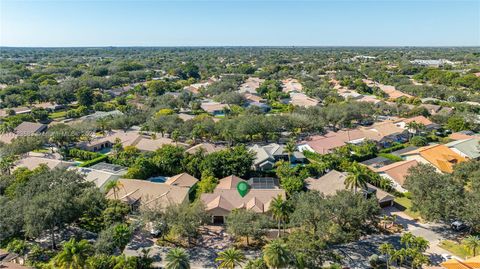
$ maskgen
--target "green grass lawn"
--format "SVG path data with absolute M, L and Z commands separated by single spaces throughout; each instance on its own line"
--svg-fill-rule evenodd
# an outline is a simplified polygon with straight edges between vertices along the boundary
M 472 256 L 471 254 L 465 246 L 456 242 L 449 240 L 445 240 L 440 242 L 439 246 L 444 249 L 450 252 L 454 255 L 460 258 L 465 259 Z
M 420 214 L 418 212 L 414 211 L 411 209 L 412 205 L 412 203 L 410 199 L 406 197 L 396 197 L 394 201 L 401 206 L 405 208 L 404 212 L 411 217 L 415 219 L 419 219 L 420 218 Z
M 50 118 L 55 119 L 61 118 L 66 116 L 67 111 L 56 111 L 58 112 L 54 112 L 50 114 Z

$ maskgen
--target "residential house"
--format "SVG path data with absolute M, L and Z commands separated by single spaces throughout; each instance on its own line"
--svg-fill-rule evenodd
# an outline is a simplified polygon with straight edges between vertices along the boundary
M 149 207 L 161 207 L 165 208 L 168 205 L 186 203 L 188 200 L 189 189 L 162 183 L 157 183 L 145 180 L 129 179 L 118 179 L 120 188 L 117 190 L 112 189 L 107 193 L 107 198 L 112 199 L 117 199 L 125 202 L 135 208 L 138 208 L 142 206 Z
M 101 151 L 105 149 L 111 148 L 116 141 L 119 141 L 123 147 L 136 145 L 143 137 L 138 131 L 129 131 L 113 130 L 108 132 L 104 135 L 95 137 L 90 141 L 85 141 L 78 143 L 78 147 L 84 150 L 95 151 Z
M 345 181 L 348 174 L 333 170 L 326 174 L 321 177 L 316 179 L 310 177 L 305 180 L 305 185 L 308 190 L 315 190 L 320 192 L 327 196 L 335 195 L 339 191 L 346 190 L 346 186 Z M 367 188 L 359 191 L 361 191 L 367 196 L 374 194 L 379 203 L 381 207 L 389 206 L 393 205 L 394 197 L 388 193 L 370 184 L 367 184 Z
M 371 80 L 365 79 L 363 79 L 363 82 L 367 84 L 370 87 L 377 87 L 381 90 L 388 95 L 389 99 L 393 100 L 397 99 L 401 97 L 410 98 L 414 97 L 410 95 L 402 92 L 396 89 L 395 86 L 381 84 Z
M 60 168 L 65 168 L 76 165 L 75 164 L 75 163 L 52 158 L 48 158 L 32 156 L 28 156 L 18 160 L 15 164 L 15 169 L 19 168 L 24 167 L 30 170 L 36 169 L 42 165 L 46 165 L 47 167 L 51 169 Z
M 194 119 L 196 117 L 193 115 L 188 114 L 184 113 L 180 113 L 179 112 L 178 117 L 184 121 L 186 121 Z
M 43 109 L 51 111 L 53 111 L 64 108 L 65 107 L 64 105 L 60 105 L 55 103 L 45 102 L 41 102 L 43 103 L 34 104 L 33 107 L 36 108 Z
M 31 112 L 31 108 L 25 107 L 15 107 L 13 108 L 8 108 L 0 109 L 0 117 L 6 117 L 12 114 L 15 115 L 26 114 Z
M 389 180 L 392 182 L 392 186 L 398 191 L 403 193 L 407 191 L 404 187 L 405 180 L 407 175 L 410 168 L 418 165 L 418 162 L 415 160 L 410 160 L 404 161 L 397 162 L 378 168 L 374 166 L 368 166 L 371 170 L 379 174 L 380 176 Z
M 31 122 L 23 122 L 14 129 L 14 133 L 19 136 L 27 136 L 34 135 L 42 133 L 46 131 L 48 126 L 44 124 L 37 123 Z
M 406 160 L 415 160 L 419 163 L 430 164 L 436 168 L 440 172 L 449 173 L 453 172 L 453 165 L 466 161 L 466 159 L 459 154 L 449 148 L 445 145 L 431 145 L 429 146 L 425 146 L 409 152 L 403 153 L 400 155 Z
M 117 180 L 127 173 L 127 168 L 120 166 L 106 163 L 102 162 L 90 167 L 72 167 L 71 169 L 76 171 L 80 174 L 84 176 L 87 181 L 92 182 L 100 189 L 104 189 L 108 182 L 112 181 Z
M 420 124 L 424 126 L 426 131 L 430 131 L 439 129 L 441 126 L 438 124 L 434 123 L 425 117 L 423 116 L 417 116 L 415 117 L 399 120 L 397 125 L 403 128 L 407 128 L 408 124 L 414 122 L 418 124 Z M 409 130 L 409 131 L 414 133 L 416 131 L 414 130 Z
M 442 267 L 446 269 L 480 269 L 480 255 L 461 261 L 459 259 L 455 258 L 450 259 L 442 263 L 441 264 Z
M 303 91 L 303 87 L 301 83 L 296 79 L 288 78 L 289 79 L 282 80 L 282 91 L 286 93 L 295 92 L 301 92 Z
M 255 94 L 257 93 L 257 89 L 261 86 L 260 85 L 266 80 L 255 77 L 249 77 L 244 83 L 240 85 L 240 87 L 238 91 L 240 93 L 246 93 Z
M 275 163 L 281 160 L 289 160 L 288 154 L 285 150 L 285 146 L 273 143 L 263 146 L 256 144 L 248 148 L 255 153 L 255 159 L 253 165 L 254 170 L 265 171 L 270 170 L 274 168 Z M 305 158 L 301 152 L 296 151 L 290 157 L 291 163 L 303 163 L 305 160 Z
M 153 138 L 149 137 L 142 136 L 134 145 L 135 147 L 141 151 L 148 152 L 152 152 L 157 150 L 165 145 L 173 145 L 187 147 L 187 144 L 178 142 L 174 142 L 172 139 L 164 137 Z
M 390 164 L 394 162 L 390 159 L 380 156 L 374 158 L 361 162 L 361 164 L 375 168 L 379 168 Z
M 247 102 L 245 106 L 248 107 L 256 107 L 260 109 L 263 113 L 266 113 L 270 111 L 271 109 L 272 108 L 268 105 L 264 103 L 258 102 Z
M 247 102 L 251 102 L 264 103 L 266 102 L 266 100 L 256 94 L 248 93 L 246 93 L 243 95 L 244 97 L 247 101 Z
M 480 135 L 474 133 L 474 132 L 466 130 L 467 131 L 462 131 L 453 133 L 449 135 L 449 138 L 453 140 L 461 140 L 473 138 L 479 138 L 480 140 Z
M 225 110 L 227 109 L 228 110 L 229 109 L 229 105 L 227 104 L 220 104 L 222 103 L 207 101 L 209 102 L 202 102 L 201 104 L 201 108 L 208 113 L 213 115 L 216 116 L 221 116 L 225 114 Z
M 203 150 L 204 154 L 208 154 L 224 149 L 224 147 L 215 145 L 216 144 L 208 143 L 200 143 L 187 149 L 186 152 L 190 154 L 194 154 L 199 151 L 202 150 Z
M 431 67 L 440 67 L 448 64 L 449 65 L 454 65 L 454 62 L 444 59 L 416 59 L 409 62 L 413 63 L 411 64 L 417 65 Z
M 295 106 L 306 107 L 306 108 L 314 106 L 317 106 L 319 103 L 319 101 L 313 98 L 311 98 L 304 94 L 303 93 L 291 92 L 290 95 L 291 98 L 289 103 Z
M 264 213 L 269 211 L 270 204 L 273 199 L 279 196 L 285 198 L 286 195 L 284 190 L 274 186 L 267 186 L 270 188 L 261 189 L 251 185 L 247 194 L 242 197 L 237 190 L 237 186 L 239 182 L 248 182 L 240 178 L 233 175 L 222 179 L 216 187 L 213 193 L 203 193 L 200 198 L 206 207 L 206 211 L 212 216 L 212 222 L 219 224 L 224 223 L 226 216 L 233 210 L 242 208 L 259 213 Z
M 468 139 L 453 141 L 444 145 L 446 146 L 463 157 L 468 159 L 475 160 L 479 160 L 480 158 L 480 138 L 471 138 L 469 139 Z
M 169 178 L 165 181 L 165 184 L 169 185 L 174 186 L 191 189 L 195 185 L 197 184 L 199 180 L 192 176 L 187 173 L 182 173 L 177 175 L 176 175 Z

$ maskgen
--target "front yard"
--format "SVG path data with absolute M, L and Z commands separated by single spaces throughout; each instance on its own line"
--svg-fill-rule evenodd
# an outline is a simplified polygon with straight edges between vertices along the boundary
M 394 201 L 394 202 L 402 207 L 405 213 L 414 219 L 420 219 L 420 214 L 417 212 L 412 210 L 412 204 L 411 199 L 410 199 L 406 197 L 396 197 Z
M 464 259 L 468 258 L 472 256 L 468 249 L 467 249 L 465 245 L 456 242 L 451 240 L 444 240 L 439 243 L 440 247 L 450 252 L 456 256 L 460 258 Z

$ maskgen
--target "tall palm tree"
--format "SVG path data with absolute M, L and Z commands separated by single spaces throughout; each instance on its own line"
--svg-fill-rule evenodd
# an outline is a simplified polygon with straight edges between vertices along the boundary
M 117 199 L 118 199 L 118 191 L 122 188 L 124 187 L 122 183 L 118 180 L 111 180 L 113 181 L 109 181 L 105 186 L 105 193 L 107 193 L 111 190 L 113 190 L 114 198 Z
M 87 240 L 82 240 L 77 242 L 73 237 L 68 242 L 64 243 L 62 251 L 56 255 L 53 259 L 53 264 L 55 268 L 64 269 L 83 269 L 86 265 L 86 261 L 89 256 L 93 254 L 93 248 Z
M 412 268 L 422 268 L 423 265 L 426 265 L 430 263 L 430 261 L 429 257 L 421 253 L 416 253 L 413 258 L 412 261 Z
M 165 267 L 167 269 L 190 269 L 189 256 L 184 249 L 180 248 L 173 248 L 167 253 L 166 258 L 167 263 Z
M 137 269 L 137 262 L 135 257 L 128 257 L 124 254 L 121 255 L 116 257 L 115 262 L 115 267 L 114 265 L 113 269 Z
M 284 231 L 285 229 L 285 224 L 288 219 L 288 218 L 290 211 L 289 204 L 285 201 L 281 195 L 278 195 L 278 196 L 274 198 L 270 204 L 269 211 L 270 209 L 275 220 L 277 220 L 278 224 L 278 232 L 277 236 L 280 237 L 281 224 L 283 223 L 284 225 Z
M 353 189 L 354 193 L 357 193 L 357 189 L 360 187 L 361 188 L 366 188 L 367 186 L 368 176 L 365 172 L 363 168 L 358 163 L 354 162 L 351 167 L 348 175 L 345 180 L 345 184 L 348 189 Z
M 267 266 L 272 269 L 285 268 L 288 264 L 290 260 L 290 255 L 287 249 L 285 244 L 278 240 L 274 240 L 268 244 L 263 247 L 263 258 Z
M 474 257 L 477 255 L 477 249 L 480 248 L 480 237 L 478 236 L 476 236 L 470 235 L 463 240 L 464 245 L 471 251 Z
M 241 264 L 245 261 L 245 257 L 243 253 L 241 251 L 234 248 L 230 248 L 224 251 L 220 252 L 219 251 L 218 257 L 214 260 L 217 262 L 221 262 L 219 266 L 219 268 L 223 268 L 232 269 L 236 267 L 234 266 L 241 266 Z
M 285 148 L 285 150 L 288 155 L 289 163 L 291 163 L 291 158 L 293 154 L 294 153 L 296 148 L 295 142 L 293 139 L 291 140 L 286 144 L 284 150 Z

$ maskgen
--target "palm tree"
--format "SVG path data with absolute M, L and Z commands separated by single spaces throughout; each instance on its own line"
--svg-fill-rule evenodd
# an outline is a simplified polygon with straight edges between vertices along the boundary
M 245 264 L 244 269 L 267 269 L 267 268 L 263 259 L 259 258 L 258 259 L 250 260 Z
M 295 142 L 293 139 L 289 141 L 285 146 L 285 148 L 284 148 L 288 155 L 289 163 L 291 163 L 291 157 L 295 151 L 296 147 Z
M 64 243 L 62 251 L 56 255 L 53 259 L 53 264 L 55 268 L 64 269 L 83 269 L 86 265 L 86 261 L 89 256 L 93 254 L 93 248 L 87 240 L 82 240 L 77 242 L 73 237 L 68 242 Z
M 284 231 L 285 229 L 285 224 L 288 219 L 288 215 L 290 211 L 289 205 L 288 205 L 287 201 L 285 201 L 281 195 L 278 195 L 278 196 L 274 198 L 270 204 L 269 211 L 270 209 L 274 218 L 274 219 L 278 221 L 278 235 L 276 236 L 280 237 L 281 224 L 284 223 Z
M 0 158 L 0 172 L 3 174 L 10 175 L 12 170 L 15 166 L 16 157 L 12 156 L 6 156 Z
M 243 253 L 241 251 L 234 248 L 230 248 L 226 250 L 219 253 L 217 258 L 214 260 L 217 262 L 221 262 L 219 266 L 219 268 L 225 268 L 232 269 L 236 267 L 234 266 L 241 266 L 241 264 L 245 261 L 245 257 Z
M 463 240 L 463 244 L 471 251 L 474 257 L 477 255 L 476 249 L 480 248 L 480 237 L 478 236 L 476 236 L 470 235 Z
M 114 198 L 117 199 L 118 199 L 118 191 L 122 188 L 124 187 L 122 183 L 118 180 L 112 180 L 114 181 L 109 181 L 105 186 L 105 193 L 107 193 L 111 190 L 113 190 Z
M 394 248 L 392 244 L 388 243 L 384 243 L 379 246 L 379 250 L 381 254 L 386 255 L 387 269 L 389 268 L 389 264 L 391 260 L 391 255 L 393 254 L 394 250 Z
M 401 267 L 407 256 L 408 256 L 406 250 L 408 249 L 402 249 L 404 248 L 397 250 L 393 251 L 391 256 L 392 260 L 396 261 L 398 266 Z
M 412 268 L 422 268 L 422 265 L 425 265 L 430 263 L 430 261 L 429 257 L 421 253 L 418 253 L 413 257 L 412 262 Z
M 357 193 L 357 188 L 366 188 L 367 186 L 368 175 L 365 172 L 363 168 L 358 163 L 354 162 L 351 167 L 348 175 L 345 180 L 345 184 L 348 189 L 353 189 L 354 193 Z
M 121 255 L 116 257 L 115 262 L 115 267 L 114 265 L 113 269 L 137 269 L 137 262 L 135 257 L 128 257 L 124 254 Z
M 290 260 L 290 255 L 287 249 L 285 244 L 278 240 L 275 240 L 264 246 L 263 251 L 263 258 L 268 268 L 276 269 L 281 268 L 285 268 L 288 264 Z
M 166 258 L 167 263 L 165 267 L 167 269 L 190 269 L 189 256 L 184 249 L 180 248 L 173 248 L 167 253 Z

